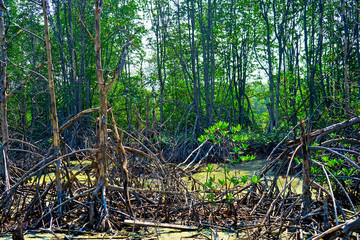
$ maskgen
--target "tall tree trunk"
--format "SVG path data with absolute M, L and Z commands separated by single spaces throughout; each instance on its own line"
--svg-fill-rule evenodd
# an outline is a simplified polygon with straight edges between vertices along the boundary
M 95 52 L 96 74 L 98 84 L 100 99 L 100 115 L 98 121 L 98 129 L 97 133 L 98 137 L 97 142 L 98 147 L 97 160 L 96 185 L 96 189 L 92 196 L 92 202 L 90 205 L 90 224 L 93 225 L 95 221 L 95 214 L 94 203 L 97 198 L 97 194 L 100 193 L 104 214 L 103 222 L 100 224 L 105 229 L 107 223 L 109 227 L 108 216 L 108 211 L 106 206 L 107 172 L 108 157 L 107 156 L 107 140 L 108 136 L 107 129 L 107 122 L 108 118 L 107 113 L 108 108 L 107 93 L 110 88 L 119 75 L 125 65 L 128 46 L 132 43 L 129 39 L 125 46 L 117 67 L 116 67 L 114 76 L 111 77 L 111 81 L 107 83 L 106 81 L 109 77 L 103 78 L 102 59 L 101 55 L 102 51 L 100 20 L 102 10 L 103 0 L 96 0 L 94 9 L 95 13 Z M 128 197 L 129 195 L 127 185 L 123 188 L 126 189 L 125 198 L 127 205 L 130 206 L 130 201 Z M 126 169 L 126 159 L 122 159 L 124 168 Z M 129 179 L 123 179 L 124 185 L 126 185 Z M 129 214 L 132 215 L 131 207 L 128 207 Z
M 356 21 L 355 28 L 356 47 L 357 61 L 358 69 L 357 67 L 358 84 L 360 87 L 360 45 L 359 26 L 360 22 L 359 24 L 359 0 L 356 0 L 355 21 Z M 358 99 L 360 99 L 360 88 L 358 88 Z
M 268 17 L 268 12 L 269 6 L 265 6 L 265 4 L 261 0 L 260 6 L 262 10 L 262 15 L 265 21 L 266 25 L 266 35 L 267 51 L 268 71 L 269 81 L 270 101 L 267 105 L 270 117 L 270 122 L 268 128 L 269 131 L 272 131 L 275 126 L 277 125 L 277 121 L 274 115 L 274 85 L 272 64 L 271 47 L 270 26 L 269 20 Z
M 96 0 L 95 3 L 95 54 L 96 70 L 96 74 L 98 85 L 100 97 L 100 109 L 98 137 L 98 145 L 99 151 L 97 156 L 98 168 L 96 176 L 96 180 L 97 184 L 104 185 L 106 184 L 106 177 L 107 155 L 107 136 L 108 138 L 107 129 L 107 95 L 105 79 L 104 79 L 102 71 L 101 49 L 101 45 L 100 30 L 100 17 L 102 9 L 102 5 L 103 1 Z
M 72 0 L 68 0 L 68 18 L 69 30 L 69 34 L 68 38 L 70 55 L 71 65 L 70 70 L 71 68 L 70 74 L 71 74 L 70 78 L 72 82 L 72 85 L 74 94 L 74 98 L 75 102 L 74 101 L 75 108 L 75 112 L 72 113 L 74 114 L 78 114 L 81 110 L 81 94 L 79 97 L 79 92 L 78 90 L 79 86 L 79 81 L 77 78 L 76 74 L 76 70 L 75 47 L 75 43 L 73 35 L 72 11 Z
M 279 13 L 276 5 L 274 0 L 272 6 L 273 8 L 274 21 L 275 35 L 276 36 L 278 43 L 278 55 L 279 59 L 278 64 L 277 81 L 276 88 L 276 94 L 275 115 L 275 127 L 278 127 L 279 121 L 279 117 L 280 95 L 280 89 L 281 71 L 283 59 L 284 52 L 286 45 L 286 41 L 285 32 L 284 27 L 285 29 L 286 19 L 287 19 L 290 5 L 289 2 L 286 5 L 286 10 L 282 13 L 283 15 L 281 20 L 279 24 L 276 16 L 279 14 Z M 279 11 L 282 11 L 281 7 Z M 286 89 L 285 87 L 284 90 Z
M 325 86 L 324 81 L 322 69 L 322 63 L 323 45 L 323 6 L 322 0 L 319 0 L 319 29 L 318 48 L 318 59 L 319 71 L 321 87 L 323 99 L 324 101 L 326 98 Z
M 96 196 L 99 192 L 102 196 L 99 198 L 103 200 L 103 205 L 106 206 L 106 197 L 105 199 L 107 181 L 106 174 L 108 157 L 107 159 L 107 140 L 108 136 L 107 129 L 107 97 L 106 84 L 105 80 L 103 76 L 102 66 L 101 51 L 101 39 L 100 16 L 101 14 L 103 1 L 96 0 L 94 9 L 95 13 L 95 51 L 96 73 L 100 97 L 100 115 L 98 120 L 97 139 L 97 145 L 99 150 L 97 154 L 97 161 L 96 182 L 97 188 L 92 197 L 92 202 L 90 205 L 90 211 L 89 216 L 90 220 L 90 225 L 94 225 L 95 221 L 95 202 L 97 198 Z M 105 218 L 107 221 L 107 209 L 105 208 Z
M 58 119 L 56 103 L 55 88 L 52 69 L 52 63 L 51 48 L 49 32 L 47 12 L 47 0 L 42 0 L 42 5 L 44 17 L 45 39 L 47 56 L 48 76 L 48 82 L 50 98 L 51 112 L 51 118 L 50 116 L 51 121 L 53 137 L 53 150 L 54 158 L 58 157 L 59 151 L 60 137 L 58 129 Z M 60 165 L 61 165 L 60 160 L 56 163 L 56 171 L 55 175 L 56 175 L 57 186 L 58 196 L 61 204 L 61 191 L 62 193 L 61 185 L 60 170 L 61 172 Z
M 341 2 L 342 7 L 341 18 L 342 16 L 342 21 L 344 25 L 344 34 L 345 32 L 344 41 L 344 55 L 343 59 L 344 63 L 344 106 L 347 110 L 350 100 L 350 96 L 349 77 L 348 68 L 349 68 L 348 64 L 348 60 L 350 51 L 349 46 L 349 37 L 348 20 L 346 16 L 345 1 L 343 0 Z
M 212 4 L 211 0 L 208 0 L 207 5 L 207 24 L 205 25 L 203 21 L 203 17 L 204 17 L 202 1 L 199 1 L 199 21 L 202 38 L 202 44 L 203 64 L 204 82 L 204 86 L 206 113 L 206 117 L 205 126 L 208 127 L 211 125 L 212 121 L 213 100 L 214 98 L 213 94 L 214 90 L 213 81 L 214 68 L 213 39 L 213 13 L 215 10 L 216 4 L 216 0 Z
M 162 4 L 160 0 L 156 0 L 155 9 L 151 9 L 153 10 L 155 30 L 156 44 L 157 67 L 158 76 L 160 85 L 159 107 L 160 109 L 160 124 L 162 124 L 164 120 L 164 113 L 163 109 L 164 105 L 164 93 L 166 77 L 165 61 L 166 57 L 166 26 L 167 22 Z
M 86 101 L 85 105 L 86 109 L 90 108 L 90 98 L 89 94 L 90 90 L 89 81 L 86 77 L 85 69 L 86 65 L 85 58 L 85 30 L 83 27 L 81 30 L 81 65 L 79 83 L 78 90 L 80 98 L 79 107 L 81 110 L 81 97 L 82 85 L 85 81 L 86 83 L 85 91 L 86 95 Z M 83 1 L 80 1 L 81 6 L 80 7 L 80 18 L 83 23 L 85 19 L 85 4 L 87 4 Z M 90 124 L 90 119 L 91 118 L 87 117 L 85 123 L 85 128 L 87 128 Z
M 201 97 L 198 73 L 199 72 L 199 68 L 197 66 L 197 60 L 198 56 L 196 44 L 195 39 L 195 9 L 194 0 L 191 0 L 191 6 L 189 6 L 190 16 L 189 15 L 190 19 L 189 18 L 191 30 L 189 32 L 190 36 L 191 60 L 192 73 L 193 89 L 193 101 L 195 112 L 196 113 L 194 125 L 195 132 L 196 136 L 200 129 L 197 127 L 202 125 L 202 116 L 201 101 Z
M 61 106 L 60 114 L 60 118 L 71 115 L 71 111 L 70 108 L 72 104 L 71 103 L 71 99 L 72 97 L 70 85 L 68 77 L 66 59 L 64 51 L 64 41 L 63 37 L 64 33 L 62 23 L 60 16 L 60 10 L 61 4 L 59 0 L 53 1 L 56 19 L 56 25 L 52 20 L 52 18 L 49 19 L 53 29 L 54 33 L 59 45 L 59 52 L 61 64 L 63 83 L 66 87 L 66 92 L 65 90 L 64 96 L 67 101 L 63 106 Z
M 313 54 L 311 50 L 312 49 L 310 46 L 310 52 L 309 49 L 308 33 L 307 20 L 307 5 L 308 1 L 306 0 L 305 1 L 304 12 L 303 17 L 304 37 L 305 54 L 306 64 L 306 78 L 310 94 L 310 108 L 309 106 L 310 113 L 309 111 L 310 116 L 313 114 L 315 105 L 317 100 L 314 82 L 315 64 L 312 63 L 313 59 Z M 314 31 L 314 27 L 312 24 L 312 28 Z
M 8 101 L 7 92 L 8 82 L 6 74 L 7 63 L 6 42 L 4 22 L 4 15 L 5 9 L 4 4 L 0 4 L 0 27 L 1 49 L 1 62 L 0 67 L 1 65 L 0 87 L 1 115 L 1 125 L 2 141 L 2 145 L 0 155 L 0 181 L 3 181 L 4 186 L 7 191 L 10 187 L 9 178 L 8 174 L 9 174 L 7 163 L 7 153 L 9 140 L 9 136 L 7 118 L 7 99 Z

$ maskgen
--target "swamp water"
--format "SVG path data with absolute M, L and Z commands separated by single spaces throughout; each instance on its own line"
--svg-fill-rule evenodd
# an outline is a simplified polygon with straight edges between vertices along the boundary
M 119 232 L 112 234 L 106 234 L 102 233 L 81 235 L 77 236 L 72 235 L 58 234 L 55 235 L 50 233 L 27 233 L 24 237 L 25 240 L 66 240 L 71 239 L 75 240 L 90 239 L 129 239 L 156 240 L 154 239 L 163 240 L 172 239 L 176 240 L 185 239 L 220 239 L 227 240 L 238 239 L 234 233 L 227 233 L 223 231 L 212 231 L 208 229 L 204 229 L 200 231 L 193 231 L 189 232 L 176 230 L 166 229 L 156 229 L 152 227 L 148 227 L 146 232 L 144 231 L 131 233 L 127 232 Z M 4 237 L 0 237 L 0 240 L 10 240 L 13 238 L 10 236 L 6 236 Z
M 203 167 L 199 173 L 192 175 L 195 179 L 203 183 L 205 183 L 210 177 L 214 177 L 217 185 L 219 185 L 219 180 L 221 181 L 225 179 L 225 177 L 230 178 L 234 177 L 240 181 L 243 176 L 247 175 L 248 177 L 247 183 L 249 183 L 251 179 L 255 172 L 261 170 L 266 164 L 266 160 L 262 159 L 254 160 L 237 164 L 209 164 L 214 169 L 211 173 L 207 171 L 207 166 Z M 299 178 L 295 178 L 291 183 L 291 189 L 294 193 L 301 194 L 302 192 L 302 180 Z M 283 189 L 286 183 L 289 184 L 293 177 L 289 175 L 287 178 L 284 176 L 277 179 L 277 185 L 280 191 Z M 272 181 L 274 176 L 274 170 L 270 170 L 265 176 L 268 181 Z M 225 167 L 227 167 L 229 171 L 226 175 L 226 171 Z
M 43 233 L 33 233 L 29 232 L 24 236 L 26 240 L 35 240 L 40 239 L 44 240 L 63 239 L 150 239 L 157 239 L 161 240 L 170 239 L 221 239 L 226 240 L 235 239 L 239 239 L 235 233 L 222 230 L 212 229 L 203 229 L 199 231 L 184 231 L 160 228 L 148 227 L 146 231 L 134 232 L 135 233 L 127 232 L 118 232 L 111 235 L 100 233 L 75 236 L 74 235 Z M 198 173 L 192 175 L 192 177 L 202 183 L 205 183 L 210 177 L 214 177 L 217 185 L 219 185 L 218 180 L 224 180 L 226 175 L 229 178 L 235 177 L 240 180 L 242 176 L 248 175 L 248 183 L 254 174 L 254 173 L 266 165 L 266 160 L 254 160 L 252 161 L 246 162 L 239 164 L 212 164 L 208 165 L 213 169 L 210 173 L 207 170 L 207 166 L 202 167 Z M 302 191 L 302 179 L 296 178 L 291 184 L 292 191 L 300 194 Z M 287 179 L 280 177 L 277 182 L 279 189 L 282 190 L 286 181 L 289 182 L 292 177 L 288 177 Z M 10 235 L 0 237 L 0 240 L 8 240 L 12 239 Z M 272 172 L 265 177 L 270 180 L 272 179 Z M 228 173 L 226 173 L 225 166 L 229 169 Z M 50 175 L 50 180 L 54 177 Z

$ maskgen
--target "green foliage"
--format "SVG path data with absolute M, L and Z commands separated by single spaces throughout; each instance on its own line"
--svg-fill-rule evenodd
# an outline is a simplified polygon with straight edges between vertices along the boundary
M 298 159 L 300 158 L 296 157 L 294 159 L 296 162 L 298 164 L 304 160 L 302 159 Z
M 244 162 L 254 160 L 256 157 L 253 155 L 251 155 L 247 154 L 246 156 L 240 156 L 241 161 Z
M 225 122 L 220 121 L 215 124 L 207 129 L 204 130 L 205 134 L 200 136 L 197 140 L 202 143 L 205 141 L 208 141 L 213 144 L 218 145 L 225 148 L 230 148 L 231 157 L 229 159 L 230 162 L 236 164 L 243 162 L 254 160 L 256 158 L 254 155 L 246 154 L 248 155 L 243 155 L 250 145 L 247 141 L 249 140 L 249 136 L 241 131 L 242 129 L 241 125 L 233 126 L 229 127 L 230 124 Z
M 244 184 L 246 183 L 248 179 L 248 175 L 244 175 L 243 177 L 242 175 L 240 182 Z
M 352 166 L 347 166 L 344 159 L 331 157 L 328 155 L 324 155 L 319 158 L 320 162 L 324 164 L 326 170 L 328 171 L 336 177 L 340 177 L 340 181 L 342 181 L 342 177 L 357 177 L 358 175 L 358 170 Z M 311 173 L 314 175 L 323 175 L 325 174 L 323 170 L 324 169 L 316 165 L 311 167 Z M 321 182 L 325 182 L 327 178 L 323 177 L 318 177 L 315 181 Z M 351 179 L 349 179 L 345 178 L 344 183 L 347 185 L 351 185 L 352 183 Z M 350 156 L 351 160 L 355 160 L 354 156 Z M 334 179 L 330 178 L 333 181 L 334 183 Z
M 251 179 L 251 183 L 252 183 L 256 184 L 260 182 L 261 177 L 254 175 Z
M 234 176 L 230 178 L 227 178 L 234 186 L 239 184 L 240 182 L 237 177 L 234 177 Z
M 229 194 L 226 196 L 228 200 L 227 204 L 228 203 L 229 205 L 234 197 L 234 194 Z
M 214 166 L 213 166 L 209 164 L 208 164 L 206 169 L 207 173 L 212 173 L 214 170 Z
M 214 184 L 215 180 L 215 179 L 214 175 L 213 177 L 210 177 L 209 180 L 204 183 L 205 186 L 210 189 L 215 190 L 216 190 L 217 186 L 217 185 Z

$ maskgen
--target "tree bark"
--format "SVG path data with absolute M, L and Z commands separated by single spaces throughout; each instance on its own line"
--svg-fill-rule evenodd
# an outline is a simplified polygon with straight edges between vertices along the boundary
M 68 0 L 68 17 L 69 31 L 69 35 L 68 39 L 70 55 L 71 65 L 70 69 L 71 69 L 70 73 L 71 73 L 70 79 L 71 79 L 73 87 L 74 97 L 75 103 L 74 101 L 75 108 L 75 112 L 73 112 L 73 114 L 77 114 L 77 113 L 81 112 L 81 92 L 79 92 L 79 81 L 77 78 L 76 73 L 75 44 L 73 33 L 72 12 L 72 0 Z
M 268 129 L 268 131 L 272 131 L 277 125 L 277 119 L 275 118 L 274 111 L 274 90 L 273 69 L 272 64 L 271 47 L 270 26 L 269 20 L 268 17 L 268 12 L 269 6 L 265 6 L 265 5 L 262 0 L 260 3 L 260 7 L 262 12 L 262 17 L 264 18 L 266 25 L 266 35 L 267 51 L 268 71 L 269 81 L 270 101 L 267 105 L 270 117 L 270 121 Z
M 1 65 L 0 87 L 1 115 L 1 121 L 2 143 L 2 147 L 0 153 L 0 180 L 2 180 L 6 191 L 10 188 L 9 178 L 8 173 L 9 173 L 7 163 L 7 155 L 9 136 L 7 118 L 7 92 L 8 82 L 6 73 L 7 63 L 6 42 L 4 22 L 4 16 L 5 8 L 2 4 L 0 7 L 0 27 L 1 49 L 1 62 L 0 67 Z
M 347 12 L 346 14 L 345 4 L 346 4 L 344 0 L 341 1 L 342 8 L 341 15 L 342 21 L 344 25 L 344 34 L 345 32 L 344 41 L 344 56 L 343 58 L 344 64 L 344 105 L 345 109 L 347 109 L 350 101 L 350 96 L 349 77 L 349 73 L 348 68 L 349 70 L 348 60 L 350 51 L 349 46 L 349 32 L 348 25 Z
M 97 193 L 102 193 L 100 198 L 104 207 L 104 212 L 105 216 L 101 227 L 107 227 L 103 224 L 108 220 L 108 214 L 106 206 L 107 177 L 106 176 L 108 160 L 107 153 L 108 148 L 107 144 L 108 134 L 107 129 L 108 119 L 107 112 L 108 108 L 107 95 L 108 91 L 120 74 L 120 73 L 125 65 L 128 47 L 132 42 L 130 41 L 131 35 L 129 38 L 125 46 L 117 66 L 116 66 L 113 77 L 111 77 L 111 81 L 107 83 L 106 81 L 108 77 L 104 78 L 103 73 L 101 52 L 102 54 L 101 31 L 100 23 L 103 1 L 101 0 L 96 0 L 94 9 L 95 13 L 95 52 L 96 74 L 100 98 L 100 105 L 97 135 L 98 133 L 97 144 L 98 148 L 97 157 L 97 168 L 95 184 L 97 185 L 96 190 L 93 194 L 89 212 L 90 224 L 93 225 L 95 221 L 94 210 L 94 204 Z M 123 159 L 124 163 L 126 168 L 126 159 Z M 132 214 L 129 207 L 130 214 Z
M 47 0 L 42 0 L 42 5 L 44 16 L 45 40 L 47 57 L 48 75 L 48 83 L 50 98 L 51 112 L 51 116 L 50 116 L 52 128 L 53 140 L 53 152 L 55 159 L 59 153 L 60 139 L 58 123 L 58 118 L 56 102 L 55 89 L 52 67 L 52 63 L 51 48 L 49 32 L 47 12 Z M 56 171 L 55 175 L 56 175 L 57 186 L 58 196 L 60 200 L 61 192 L 62 192 L 61 185 L 60 170 L 61 172 L 60 165 L 61 164 L 60 160 L 56 164 Z M 61 199 L 59 203 L 61 204 Z
M 101 41 L 100 17 L 102 9 L 102 5 L 103 1 L 96 0 L 95 3 L 95 54 L 96 70 L 96 74 L 98 85 L 100 97 L 100 108 L 98 140 L 98 145 L 99 151 L 97 156 L 98 168 L 96 176 L 96 182 L 97 184 L 101 183 L 106 184 L 106 176 L 107 156 L 106 154 L 107 150 L 107 146 L 106 144 L 108 135 L 107 132 L 107 96 L 106 85 L 102 70 L 101 49 Z
M 302 205 L 303 211 L 303 216 L 307 215 L 310 212 L 311 208 L 311 195 L 310 188 L 311 180 L 310 175 L 311 171 L 310 160 L 310 155 L 308 149 L 308 143 L 309 145 L 308 137 L 305 130 L 306 126 L 304 121 L 302 120 L 300 124 L 301 132 L 301 142 L 302 146 L 303 162 L 303 201 Z

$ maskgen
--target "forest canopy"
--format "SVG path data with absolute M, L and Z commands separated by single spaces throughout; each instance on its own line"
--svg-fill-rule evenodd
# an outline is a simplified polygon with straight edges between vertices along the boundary
M 317 125 L 324 126 L 328 120 L 357 114 L 354 107 L 359 96 L 359 66 L 358 13 L 355 1 L 246 1 L 105 1 L 102 9 L 101 24 L 102 58 L 105 71 L 104 76 L 111 72 L 127 44 L 131 42 L 124 64 L 124 69 L 109 90 L 108 96 L 115 114 L 115 118 L 122 128 L 129 130 L 142 128 L 146 120 L 164 128 L 168 136 L 199 136 L 204 129 L 219 121 L 229 122 L 233 125 L 239 124 L 249 129 L 258 129 L 267 132 L 279 127 L 287 130 L 296 125 L 297 119 L 326 114 Z M 94 34 L 94 19 L 93 4 L 80 1 L 55 1 L 49 1 L 48 8 L 53 70 L 59 121 L 60 125 L 82 110 L 99 106 L 99 93 L 97 88 L 94 43 L 90 36 Z M 4 16 L 7 58 L 8 92 L 13 91 L 29 74 L 46 61 L 43 28 L 43 14 L 37 1 L 7 1 Z M 45 77 L 47 70 L 45 66 L 36 72 L 9 101 L 8 108 L 9 129 L 30 138 L 35 142 L 45 140 L 51 136 L 48 92 Z M 63 133 L 73 147 L 89 145 L 79 137 L 95 122 L 94 118 L 87 117 L 78 121 L 77 134 L 67 128 Z

